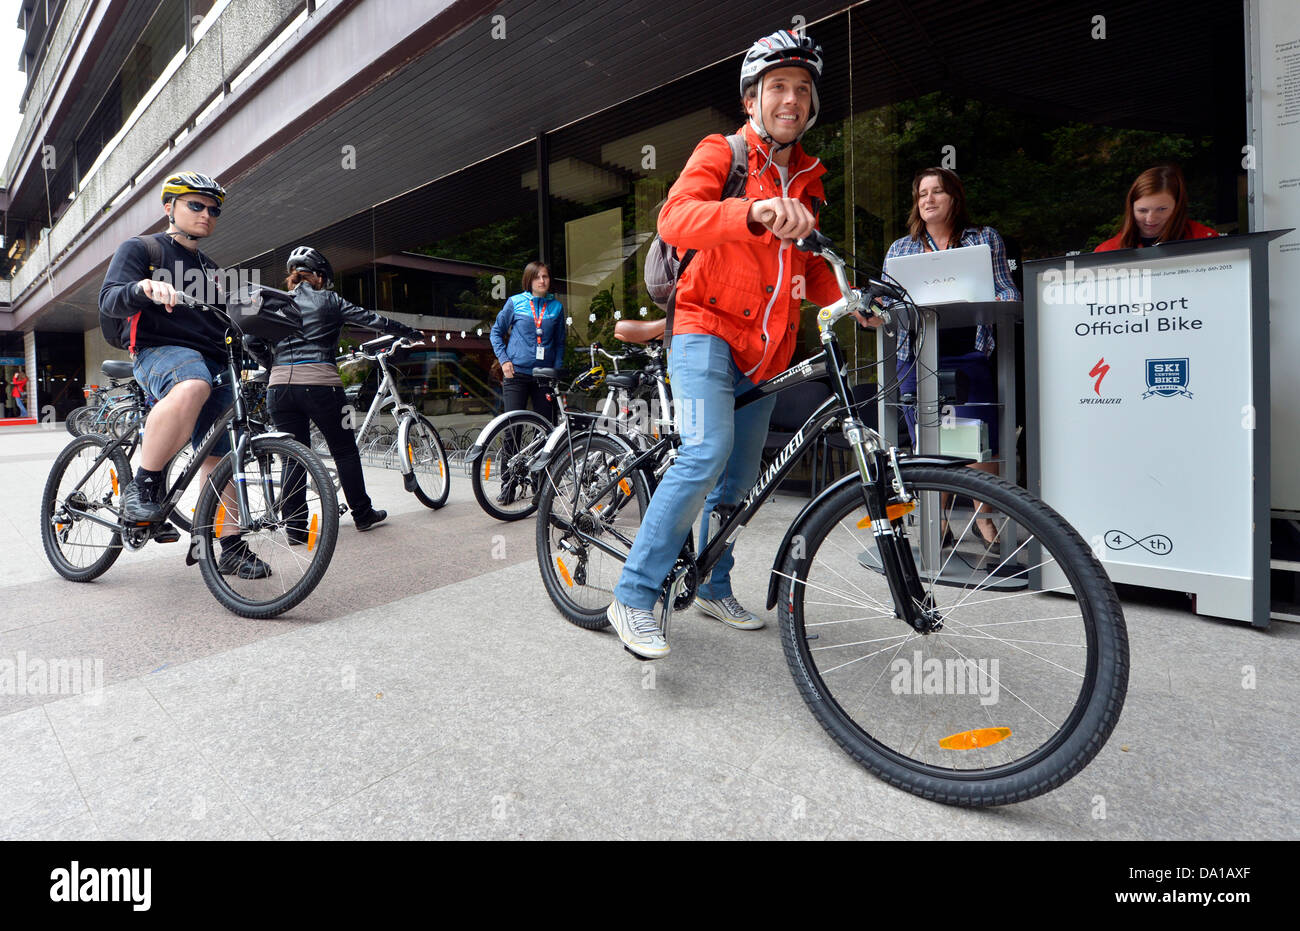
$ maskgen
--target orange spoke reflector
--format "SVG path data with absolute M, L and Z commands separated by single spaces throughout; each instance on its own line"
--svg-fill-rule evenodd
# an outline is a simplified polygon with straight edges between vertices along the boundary
M 414 465 L 415 462 L 413 454 L 413 450 L 412 445 L 408 442 L 406 449 L 407 449 L 408 461 Z
M 119 494 L 118 481 L 118 476 L 115 469 L 110 469 L 110 473 L 112 486 L 112 492 L 113 496 L 117 496 Z
M 560 557 L 556 557 L 557 566 L 561 575 L 568 587 L 572 588 L 574 584 L 569 572 L 563 561 Z
M 312 551 L 316 544 L 319 531 L 319 515 L 313 514 L 310 523 L 307 542 L 308 552 Z
M 491 459 L 489 458 L 485 460 L 484 475 L 483 477 L 485 481 L 489 480 L 491 472 Z
M 442 478 L 444 474 L 443 469 L 443 465 L 441 460 L 439 460 L 438 465 L 439 477 Z
M 939 740 L 939 744 L 943 749 L 961 750 L 983 748 L 997 743 L 1012 735 L 1009 727 L 1000 726 L 972 730 L 951 735 Z
M 892 522 L 901 518 L 912 511 L 916 508 L 916 502 L 911 502 L 889 505 L 887 506 L 886 511 L 888 520 Z
M 221 538 L 226 516 L 226 510 L 223 503 L 219 503 L 217 513 L 214 522 L 214 537 Z

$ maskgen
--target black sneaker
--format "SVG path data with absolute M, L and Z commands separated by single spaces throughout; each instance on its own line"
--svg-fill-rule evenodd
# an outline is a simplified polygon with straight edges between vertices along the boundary
M 363 532 L 382 522 L 386 519 L 387 515 L 386 510 L 371 508 L 365 515 L 354 515 L 354 522 L 357 530 Z
M 162 510 L 158 502 L 144 499 L 141 494 L 136 482 L 132 480 L 126 484 L 122 491 L 121 502 L 121 517 L 124 523 L 130 524 L 143 523 L 151 523 L 160 517 Z
M 232 546 L 224 546 L 218 563 L 218 572 L 223 575 L 236 575 L 239 579 L 252 580 L 265 579 L 272 575 L 271 568 L 247 547 L 247 543 L 242 543 Z
M 516 500 L 517 494 L 517 489 L 514 481 L 508 481 L 500 494 L 497 496 L 496 501 L 499 505 L 508 506 Z

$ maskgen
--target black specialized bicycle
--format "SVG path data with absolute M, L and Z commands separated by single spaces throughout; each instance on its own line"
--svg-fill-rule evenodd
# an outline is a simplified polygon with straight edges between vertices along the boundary
M 250 618 L 273 618 L 296 606 L 314 590 L 330 563 L 337 538 L 339 512 L 334 482 L 317 455 L 284 433 L 261 432 L 250 414 L 261 386 L 238 378 L 244 364 L 240 333 L 255 330 L 262 336 L 275 327 L 274 314 L 260 313 L 278 292 L 262 288 L 233 319 L 217 307 L 180 296 L 185 303 L 216 314 L 226 325 L 227 370 L 215 382 L 234 386 L 232 403 L 217 419 L 178 475 L 168 474 L 159 519 L 144 524 L 124 522 L 121 515 L 121 491 L 133 474 L 128 456 L 138 443 L 142 423 L 136 421 L 117 437 L 91 433 L 75 439 L 56 457 L 41 499 L 41 535 L 47 557 L 60 576 L 79 583 L 93 580 L 109 569 L 124 550 L 139 550 L 149 542 L 174 543 L 182 536 L 173 524 L 187 522 L 179 507 L 203 463 L 224 434 L 231 448 L 202 486 L 193 511 L 188 562 L 198 562 L 205 583 L 218 601 L 232 612 Z M 263 567 L 222 563 L 219 541 L 237 533 Z
M 884 297 L 900 301 L 888 310 L 873 309 L 889 326 L 915 319 L 915 308 L 903 288 L 873 280 L 862 292 L 849 288 L 844 264 L 818 233 L 799 246 L 820 253 L 834 269 L 844 297 L 817 315 L 823 351 L 736 399 L 737 407 L 813 379 L 829 378 L 833 392 L 765 469 L 738 508 L 711 514 L 709 537 L 699 553 L 689 537 L 661 589 L 661 619 L 666 636 L 671 615 L 691 605 L 698 586 L 783 479 L 826 431 L 839 428 L 849 443 L 856 468 L 804 506 L 780 542 L 769 582 L 767 609 L 778 608 L 784 653 L 799 690 L 813 714 L 840 746 L 877 776 L 907 791 L 951 805 L 984 806 L 1027 800 L 1060 785 L 1081 770 L 1101 749 L 1117 722 L 1126 692 L 1129 660 L 1124 617 L 1112 584 L 1091 549 L 1061 516 L 1022 487 L 965 466 L 970 460 L 941 456 L 903 456 L 860 420 L 848 388 L 846 359 L 832 328 L 839 319 Z M 568 621 L 592 629 L 606 627 L 606 609 L 665 460 L 675 457 L 681 438 L 668 435 L 648 450 L 636 450 L 614 434 L 589 433 L 548 466 L 550 478 L 540 493 L 537 530 L 539 564 L 548 595 Z M 976 517 L 994 519 L 998 537 L 988 544 L 976 529 Z

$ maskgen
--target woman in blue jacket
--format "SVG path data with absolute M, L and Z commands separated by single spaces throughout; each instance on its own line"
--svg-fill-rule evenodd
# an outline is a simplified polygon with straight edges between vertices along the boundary
M 550 283 L 549 267 L 537 260 L 527 265 L 522 276 L 523 291 L 507 299 L 490 332 L 491 344 L 503 371 L 503 398 L 506 411 L 525 409 L 531 396 L 534 410 L 553 421 L 555 416 L 554 403 L 547 399 L 546 391 L 538 387 L 532 376 L 534 368 L 555 368 L 563 365 L 566 323 L 561 302 L 548 294 Z

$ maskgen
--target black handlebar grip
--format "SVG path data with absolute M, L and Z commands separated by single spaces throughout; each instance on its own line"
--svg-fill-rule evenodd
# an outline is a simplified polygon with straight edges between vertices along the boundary
M 796 241 L 796 247 L 803 251 L 816 253 L 831 246 L 831 240 L 819 231 L 815 229 L 805 237 Z

